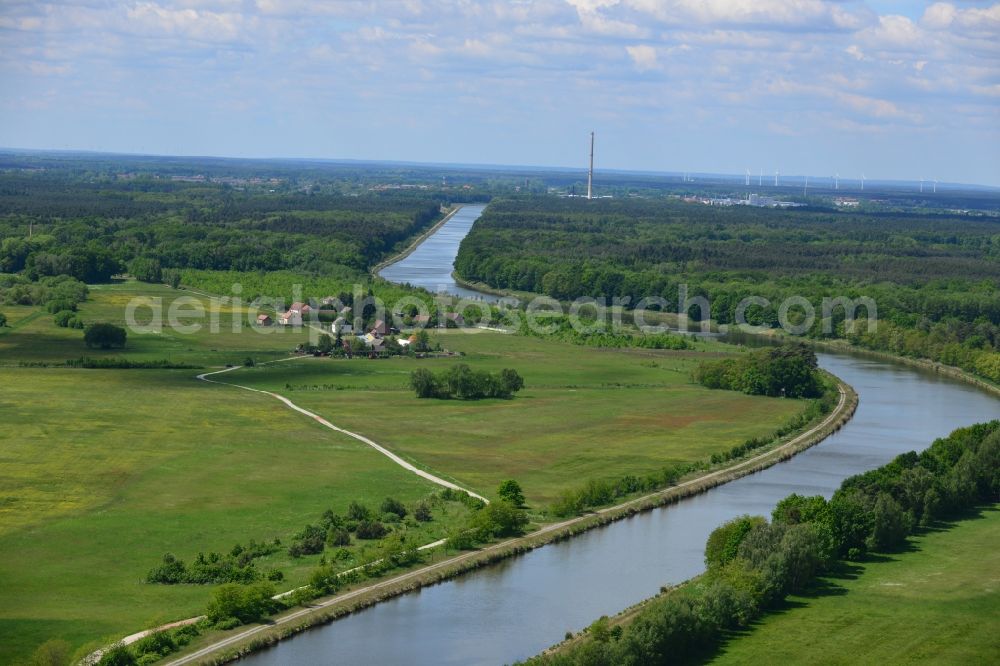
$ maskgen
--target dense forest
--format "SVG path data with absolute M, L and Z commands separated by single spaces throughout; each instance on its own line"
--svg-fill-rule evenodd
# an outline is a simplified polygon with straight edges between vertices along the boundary
M 93 182 L 72 178 L 64 174 L 10 173 L 0 175 L 0 273 L 23 273 L 31 279 L 54 275 L 69 275 L 85 282 L 101 282 L 118 273 L 129 271 L 141 279 L 160 281 L 164 270 L 189 268 L 220 270 L 267 270 L 294 269 L 307 272 L 363 271 L 402 241 L 439 219 L 442 201 L 417 192 L 395 191 L 352 196 L 337 193 L 273 192 L 266 188 L 239 190 L 223 184 L 181 182 L 157 179 Z
M 565 301 L 579 297 L 630 298 L 632 306 L 645 297 L 663 297 L 671 310 L 677 310 L 682 285 L 687 285 L 687 297 L 704 296 L 710 301 L 712 319 L 721 324 L 733 323 L 739 302 L 750 296 L 767 298 L 771 305 L 753 305 L 745 311 L 749 324 L 777 326 L 781 301 L 791 296 L 805 297 L 818 313 L 806 334 L 817 337 L 845 337 L 870 348 L 938 360 L 1000 380 L 1000 218 L 982 215 L 851 212 L 807 207 L 787 210 L 741 206 L 725 207 L 706 206 L 669 199 L 606 199 L 589 201 L 577 198 L 537 197 L 494 200 L 462 244 L 455 267 L 462 277 L 503 289 L 543 293 Z M 820 315 L 823 297 L 872 298 L 877 305 L 879 328 L 870 332 L 866 326 L 845 327 L 843 308 L 836 309 L 826 323 Z M 795 323 L 801 323 L 805 312 L 793 307 L 788 316 Z M 690 311 L 695 318 L 702 316 L 697 306 Z M 865 308 L 858 311 L 864 325 Z

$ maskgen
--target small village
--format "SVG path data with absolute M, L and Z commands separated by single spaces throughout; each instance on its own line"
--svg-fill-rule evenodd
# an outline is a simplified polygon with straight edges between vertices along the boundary
M 299 344 L 294 353 L 347 358 L 361 357 L 373 359 L 404 355 L 412 355 L 419 358 L 431 356 L 449 356 L 455 355 L 432 344 L 426 329 L 432 327 L 459 328 L 465 325 L 465 318 L 461 313 L 449 312 L 437 314 L 416 314 L 394 313 L 393 317 L 412 330 L 408 334 L 380 319 L 373 319 L 356 328 L 358 319 L 352 319 L 353 307 L 343 305 L 341 300 L 331 296 L 321 300 L 317 308 L 306 302 L 294 302 L 274 320 L 270 315 L 262 313 L 256 317 L 256 327 L 276 326 L 298 328 L 308 325 L 322 329 L 327 334 L 321 337 L 318 345 Z M 333 322 L 323 322 L 333 316 Z

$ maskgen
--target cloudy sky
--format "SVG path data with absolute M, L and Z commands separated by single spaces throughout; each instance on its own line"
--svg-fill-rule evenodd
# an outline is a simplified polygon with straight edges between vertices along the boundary
M 313 157 L 564 166 L 585 165 L 589 130 L 597 130 L 597 167 L 673 171 L 752 172 L 855 176 L 864 171 L 869 178 L 926 178 L 1000 185 L 1000 5 L 983 2 L 925 3 L 906 0 L 443 0 L 154 0 L 150 1 L 70 0 L 63 2 L 0 0 L 0 146 L 204 155 Z

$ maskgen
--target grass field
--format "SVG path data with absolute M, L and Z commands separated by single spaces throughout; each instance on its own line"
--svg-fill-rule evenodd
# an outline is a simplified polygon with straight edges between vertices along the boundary
M 266 396 L 195 380 L 196 370 L 89 370 L 58 367 L 17 367 L 24 362 L 59 364 L 84 355 L 181 362 L 215 368 L 252 356 L 259 360 L 285 357 L 306 333 L 231 333 L 231 311 L 220 314 L 220 334 L 129 334 L 127 349 L 98 352 L 84 348 L 81 331 L 55 327 L 51 315 L 35 307 L 3 306 L 11 326 L 0 333 L 0 411 L 5 423 L 0 443 L 0 663 L 18 662 L 46 639 L 58 637 L 78 648 L 204 611 L 210 587 L 147 585 L 141 580 L 167 551 L 189 561 L 200 551 L 228 551 L 237 541 L 287 539 L 329 507 L 341 513 L 354 498 L 375 506 L 388 495 L 412 504 L 437 489 L 359 442 L 327 430 Z M 699 343 L 697 351 L 604 350 L 499 334 L 435 333 L 446 348 L 465 353 L 460 359 L 337 360 L 314 358 L 237 370 L 218 379 L 274 389 L 342 426 L 369 436 L 433 472 L 491 496 L 502 478 L 518 478 L 536 508 L 583 479 L 652 472 L 666 463 L 699 459 L 756 435 L 766 434 L 804 408 L 806 403 L 708 391 L 689 382 L 689 372 L 699 360 L 726 349 L 713 343 Z M 417 400 L 406 385 L 414 367 L 443 368 L 460 360 L 482 369 L 516 368 L 528 385 L 515 399 L 474 402 Z M 125 303 L 137 296 L 173 298 L 179 293 L 164 287 L 126 283 L 97 287 L 80 309 L 84 320 L 123 322 Z M 280 568 L 286 575 L 282 590 L 302 584 L 319 556 L 292 561 L 283 551 L 257 564 Z M 454 507 L 413 537 L 424 542 L 438 538 L 465 513 Z
M 0 368 L 5 427 L 0 434 L 0 590 L 0 663 L 11 663 L 51 636 L 62 637 L 75 646 L 203 612 L 210 587 L 146 585 L 140 581 L 166 551 L 190 561 L 198 551 L 229 550 L 234 543 L 281 537 L 284 542 L 307 522 L 315 522 L 327 507 L 343 513 L 351 499 L 363 499 L 374 505 L 387 495 L 412 503 L 437 489 L 355 440 L 329 431 L 264 397 L 195 381 L 191 371 L 106 371 Z M 257 566 L 275 565 L 287 574 L 286 588 L 302 583 L 317 556 L 292 562 L 282 551 Z M 442 537 L 447 520 L 430 523 Z
M 803 409 L 806 403 L 707 390 L 691 382 L 690 372 L 700 360 L 721 348 L 701 342 L 702 351 L 602 350 L 504 334 L 451 332 L 437 335 L 445 348 L 465 353 L 464 357 L 444 359 L 360 361 L 313 359 L 241 370 L 225 380 L 273 390 L 341 425 L 371 437 L 430 470 L 489 495 L 504 478 L 518 478 L 530 502 L 541 505 L 554 499 L 562 489 L 575 486 L 588 478 L 616 478 L 627 473 L 640 475 L 658 470 L 668 463 L 695 461 L 756 436 L 766 435 Z M 523 375 L 527 387 L 512 400 L 452 401 L 417 399 L 407 385 L 411 370 L 423 366 L 437 371 L 459 362 L 494 371 L 510 366 Z
M 1000 505 L 982 510 L 976 517 L 910 539 L 910 550 L 845 568 L 839 575 L 826 577 L 812 594 L 790 597 L 785 610 L 767 616 L 744 635 L 729 641 L 713 664 L 803 663 L 814 664 L 888 664 L 911 663 L 957 664 L 995 663 L 1000 651 Z
M 241 363 L 249 354 L 260 360 L 285 356 L 298 344 L 307 341 L 308 333 L 276 326 L 259 333 L 247 326 L 248 307 L 212 301 L 204 295 L 187 290 L 175 290 L 165 286 L 130 281 L 121 283 L 91 286 L 89 299 L 79 305 L 79 316 L 86 322 L 106 322 L 125 325 L 126 308 L 132 299 L 161 299 L 163 325 L 160 333 L 138 333 L 129 330 L 126 351 L 87 349 L 83 342 L 83 330 L 56 327 L 52 316 L 42 307 L 2 305 L 0 311 L 8 316 L 8 329 L 0 328 L 0 364 L 16 364 L 22 362 L 41 362 L 60 363 L 85 356 L 97 358 L 125 356 L 134 360 L 159 360 L 198 365 L 216 365 L 226 363 Z M 190 303 L 177 308 L 179 324 L 202 327 L 192 333 L 184 333 L 167 325 L 170 305 L 178 298 L 190 299 Z M 135 319 L 142 324 L 151 323 L 151 308 L 144 306 L 135 308 Z M 242 321 L 243 327 L 238 333 L 233 331 L 234 316 Z M 196 303 L 206 314 L 198 317 L 190 315 Z M 210 332 L 213 315 L 217 322 L 218 332 Z

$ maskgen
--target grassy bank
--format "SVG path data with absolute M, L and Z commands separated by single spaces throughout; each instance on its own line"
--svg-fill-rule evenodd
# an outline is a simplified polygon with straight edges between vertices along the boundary
M 778 612 L 766 616 L 754 626 L 727 641 L 713 664 L 753 664 L 765 661 L 824 664 L 885 663 L 982 663 L 983 658 L 1000 653 L 1000 634 L 997 629 L 1000 594 L 996 572 L 1000 570 L 1000 506 L 994 505 L 958 522 L 939 525 L 912 538 L 904 552 L 874 557 L 858 564 L 846 564 L 802 594 L 792 595 Z

